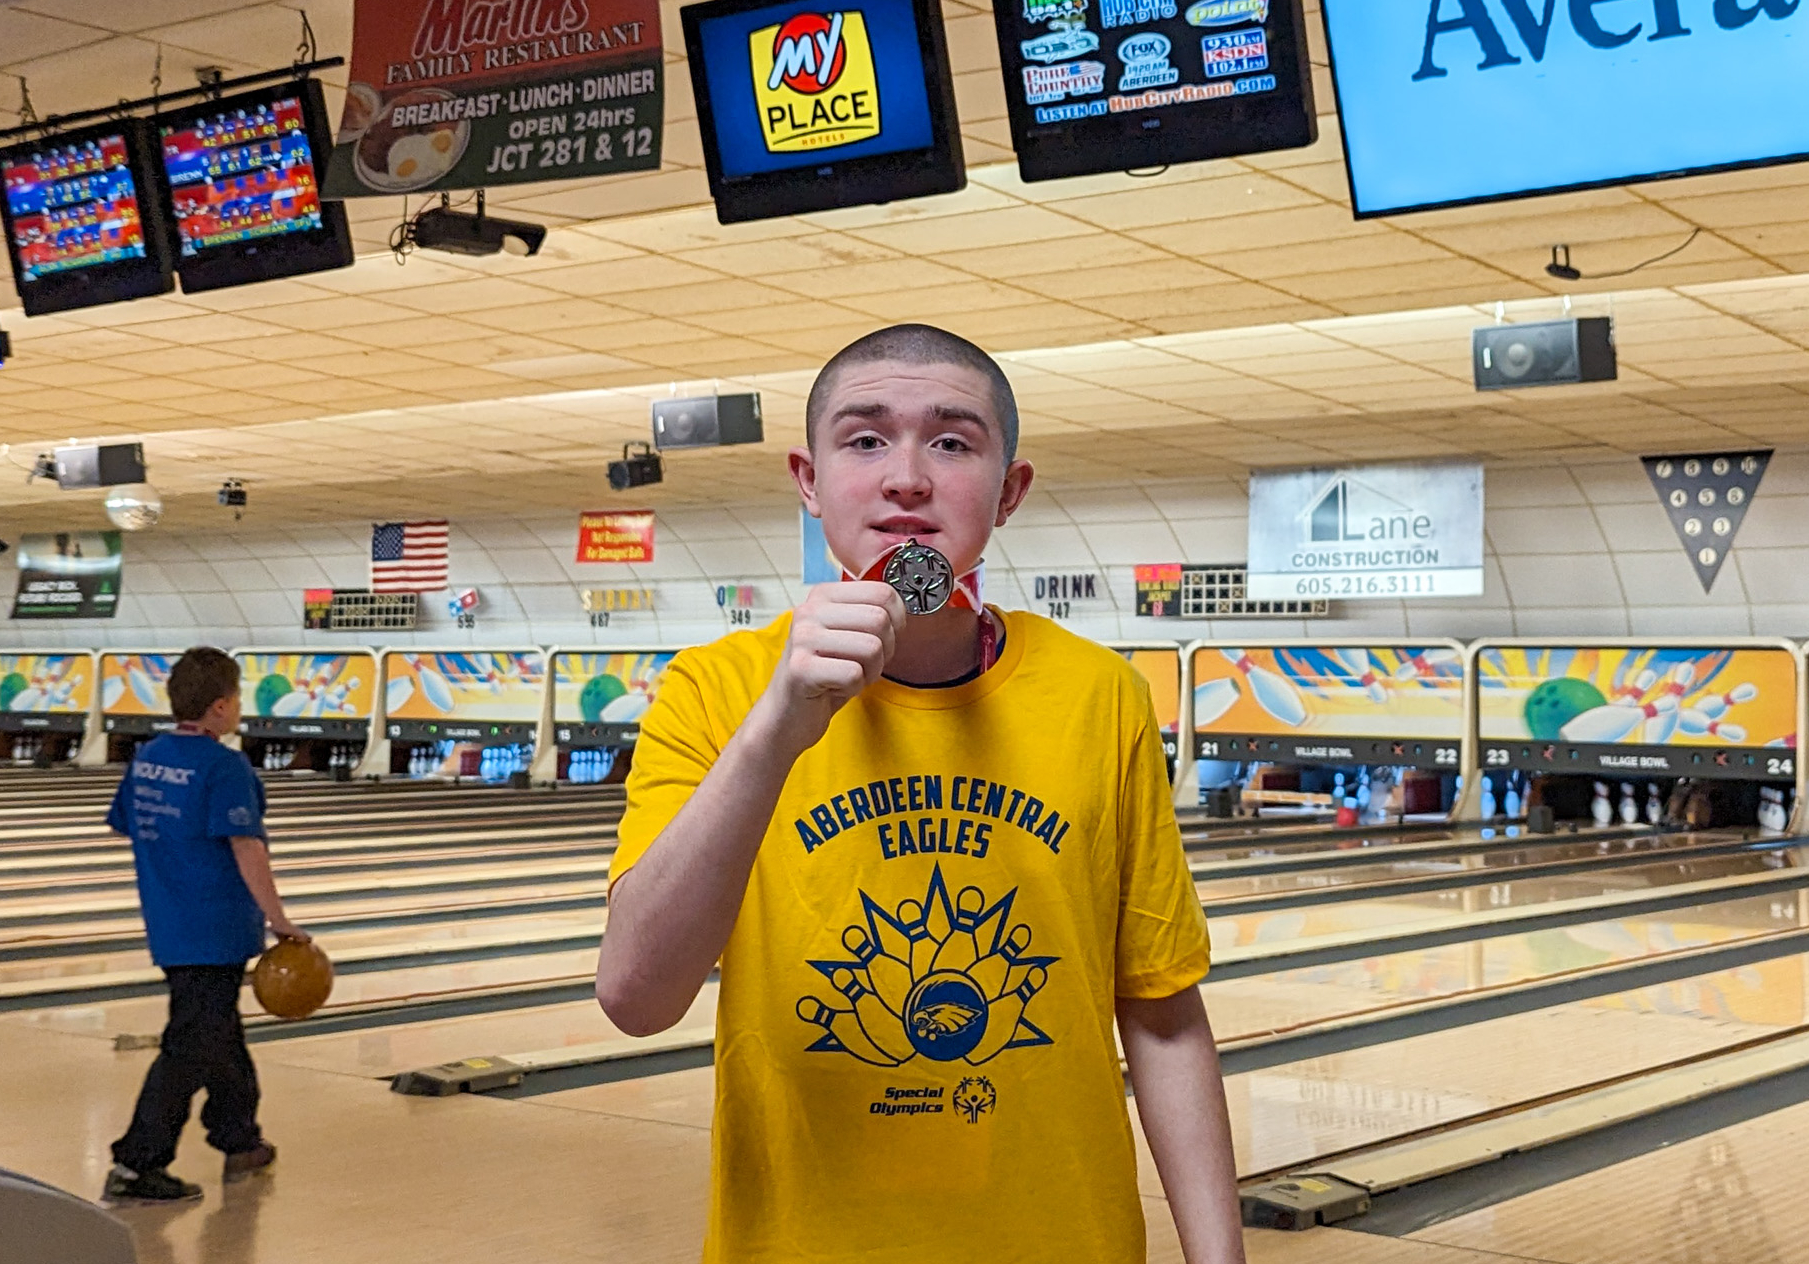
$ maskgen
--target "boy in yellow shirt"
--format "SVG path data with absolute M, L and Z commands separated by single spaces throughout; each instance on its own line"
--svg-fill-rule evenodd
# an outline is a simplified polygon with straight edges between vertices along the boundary
M 1142 1264 L 1146 1251 L 1133 1141 L 1113 1034 L 1116 1019 L 1140 1113 L 1189 1264 L 1242 1264 L 1231 1142 L 1215 1045 L 1197 986 L 1209 967 L 1205 920 L 1184 860 L 1147 685 L 1118 655 L 1025 612 L 999 612 L 968 598 L 909 615 L 899 587 L 876 579 L 818 586 L 790 615 L 677 656 L 643 722 L 612 870 L 611 908 L 596 975 L 599 1003 L 623 1031 L 651 1035 L 681 1019 L 720 960 L 712 1197 L 705 1260 L 727 1264 L 920 1264 L 925 1260 Z M 1009 382 L 981 349 L 939 329 L 907 324 L 862 337 L 828 362 L 807 404 L 808 446 L 789 453 L 790 472 L 837 558 L 862 572 L 914 540 L 943 554 L 955 578 L 977 567 L 991 533 L 1023 503 L 1034 471 L 1016 456 L 1018 418 Z

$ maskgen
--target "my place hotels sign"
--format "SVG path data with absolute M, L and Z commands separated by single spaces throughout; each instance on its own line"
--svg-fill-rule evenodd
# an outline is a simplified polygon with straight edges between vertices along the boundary
M 661 32 L 657 0 L 357 0 L 350 85 L 325 189 L 327 197 L 402 194 L 603 175 L 659 168 L 664 115 Z

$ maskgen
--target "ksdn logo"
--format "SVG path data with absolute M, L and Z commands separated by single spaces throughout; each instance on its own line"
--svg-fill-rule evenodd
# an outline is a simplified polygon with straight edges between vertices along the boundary
M 859 11 L 799 12 L 782 23 L 754 31 L 749 37 L 755 96 L 767 151 L 786 153 L 837 147 L 876 137 L 881 131 L 880 105 L 874 57 L 863 15 Z

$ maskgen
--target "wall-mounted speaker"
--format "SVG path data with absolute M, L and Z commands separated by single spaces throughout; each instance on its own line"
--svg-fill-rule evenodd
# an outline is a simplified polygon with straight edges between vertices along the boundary
M 660 449 L 700 448 L 760 442 L 764 439 L 759 394 L 736 394 L 692 398 L 655 400 L 652 405 L 652 423 L 654 446 Z
M 55 450 L 56 479 L 63 490 L 136 484 L 145 482 L 146 474 L 142 445 L 137 443 L 93 445 L 59 448 Z
M 1611 380 L 1617 378 L 1617 364 L 1611 320 L 1605 316 L 1544 322 L 1487 326 L 1473 329 L 1473 367 L 1476 390 L 1494 390 Z

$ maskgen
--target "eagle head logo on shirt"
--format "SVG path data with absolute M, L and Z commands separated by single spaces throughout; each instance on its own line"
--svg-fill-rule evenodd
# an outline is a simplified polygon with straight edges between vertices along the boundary
M 952 901 L 938 866 L 922 899 L 905 898 L 890 912 L 861 891 L 863 919 L 845 928 L 840 940 L 853 959 L 810 961 L 838 993 L 831 1001 L 805 995 L 796 1006 L 800 1019 L 823 1030 L 809 1050 L 845 1053 L 876 1066 L 897 1066 L 920 1056 L 932 1061 L 983 1064 L 1005 1050 L 1053 1043 L 1025 1014 L 1059 958 L 1029 953 L 1033 932 L 1027 924 L 1011 922 L 1016 889 L 989 904 L 979 887 L 966 887 Z

